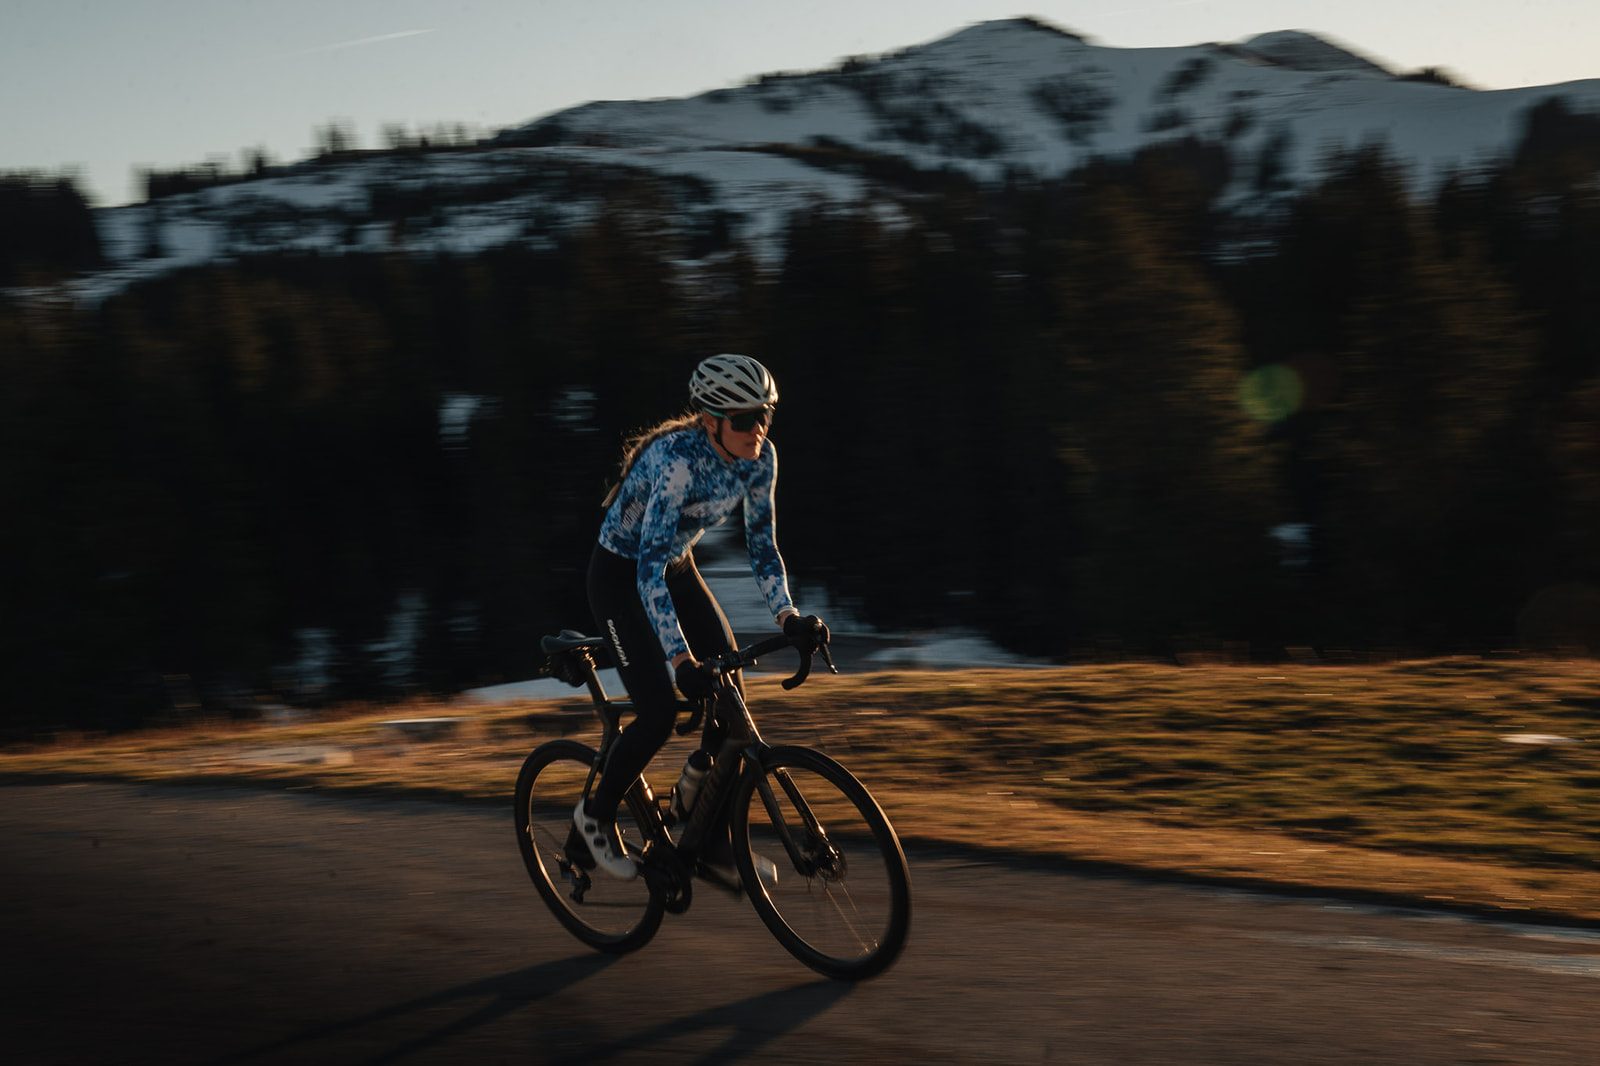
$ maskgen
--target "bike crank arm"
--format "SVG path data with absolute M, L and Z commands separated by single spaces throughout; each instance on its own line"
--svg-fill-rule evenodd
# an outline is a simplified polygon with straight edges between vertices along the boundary
M 662 897 L 664 909 L 673 914 L 682 914 L 688 910 L 692 902 L 692 874 L 674 848 L 651 843 L 641 857 L 640 872 L 652 892 Z

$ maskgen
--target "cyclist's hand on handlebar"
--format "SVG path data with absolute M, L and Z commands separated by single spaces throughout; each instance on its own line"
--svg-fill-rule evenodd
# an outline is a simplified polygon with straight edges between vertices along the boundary
M 782 629 L 793 645 L 803 653 L 808 654 L 829 643 L 830 633 L 825 623 L 815 615 L 802 616 L 798 614 L 792 614 L 785 618 Z
M 685 698 L 693 702 L 703 701 L 713 695 L 713 675 L 705 665 L 690 657 L 685 659 L 676 666 L 674 671 L 676 685 Z

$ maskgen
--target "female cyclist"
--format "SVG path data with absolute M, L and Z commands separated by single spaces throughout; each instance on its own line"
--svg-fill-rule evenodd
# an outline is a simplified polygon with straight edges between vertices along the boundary
M 668 739 L 678 709 L 674 683 L 687 699 L 698 700 L 710 694 L 710 678 L 698 661 L 736 648 L 728 620 L 695 566 L 692 549 L 704 533 L 742 507 L 747 547 L 754 576 L 778 625 L 805 651 L 828 641 L 827 627 L 815 616 L 802 616 L 791 602 L 784 565 L 775 541 L 774 500 L 777 452 L 767 438 L 779 393 L 767 368 L 746 355 L 721 354 L 702 360 L 689 380 L 690 412 L 639 434 L 626 447 L 619 483 L 605 500 L 606 514 L 588 570 L 587 587 L 592 611 L 613 652 L 636 716 L 615 742 L 594 793 L 574 811 L 574 824 L 599 866 L 614 877 L 634 878 L 637 864 L 627 854 L 614 822 L 620 799 Z M 703 769 L 718 739 L 707 734 L 692 761 Z

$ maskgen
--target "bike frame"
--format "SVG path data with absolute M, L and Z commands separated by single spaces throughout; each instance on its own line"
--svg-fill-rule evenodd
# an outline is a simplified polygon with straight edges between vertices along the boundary
M 738 790 L 737 783 L 741 776 L 754 776 L 756 790 L 796 870 L 808 875 L 811 862 L 802 851 L 767 778 L 765 755 L 771 748 L 761 738 L 745 700 L 736 686 L 726 683 L 718 701 L 718 718 L 723 717 L 722 708 L 730 702 L 737 713 L 734 724 L 727 723 L 731 732 L 722 746 L 717 763 L 738 764 L 739 773 L 729 772 L 697 806 L 678 845 L 679 850 L 695 855 L 704 836 L 695 834 L 697 817 L 702 815 L 700 834 L 722 824 L 729 814 L 725 809 Z M 787 771 L 779 770 L 774 775 L 815 840 L 824 835 L 824 829 Z M 743 734 L 738 736 L 736 726 L 742 726 Z
M 645 866 L 660 857 L 653 853 L 658 847 L 691 869 L 708 835 L 726 823 L 739 780 L 745 773 L 754 775 L 756 789 L 795 869 L 808 877 L 814 865 L 802 849 L 765 774 L 765 754 L 772 749 L 761 737 L 743 693 L 728 678 L 735 671 L 755 664 L 760 655 L 792 645 L 782 636 L 756 643 L 708 661 L 716 676 L 711 714 L 727 731 L 691 816 L 674 842 L 649 783 L 642 774 L 629 789 L 642 789 L 646 808 L 650 811 Z M 586 646 L 569 651 L 589 691 L 603 730 L 598 756 L 585 781 L 583 796 L 588 797 L 621 730 L 620 714 L 631 701 L 610 698 L 599 679 L 593 655 Z M 774 775 L 804 823 L 810 839 L 823 839 L 825 830 L 786 771 Z M 810 672 L 810 655 L 804 655 L 799 673 L 783 682 L 785 688 L 797 687 Z M 831 671 L 834 667 L 825 647 L 821 650 Z M 687 725 L 691 729 L 700 721 L 697 713 Z

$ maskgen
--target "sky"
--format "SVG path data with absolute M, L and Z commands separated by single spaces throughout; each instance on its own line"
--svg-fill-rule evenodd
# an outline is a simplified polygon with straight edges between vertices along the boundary
M 263 147 L 279 163 L 304 158 L 316 144 L 316 129 L 337 122 L 353 131 L 358 146 L 379 147 L 386 124 L 425 129 L 441 123 L 486 133 L 592 100 L 676 97 L 737 85 L 762 73 L 824 69 L 849 56 L 880 54 L 936 39 L 976 22 L 1029 14 L 1112 47 L 1156 47 L 1239 40 L 1280 29 L 1310 30 L 1401 72 L 1439 65 L 1479 89 L 1504 89 L 1600 77 L 1600 4 L 1592 0 L 1307 0 L 655 0 L 0 0 L 0 171 L 74 172 L 93 203 L 104 207 L 139 199 L 138 167 L 170 169 L 216 159 L 238 168 L 243 151 Z

